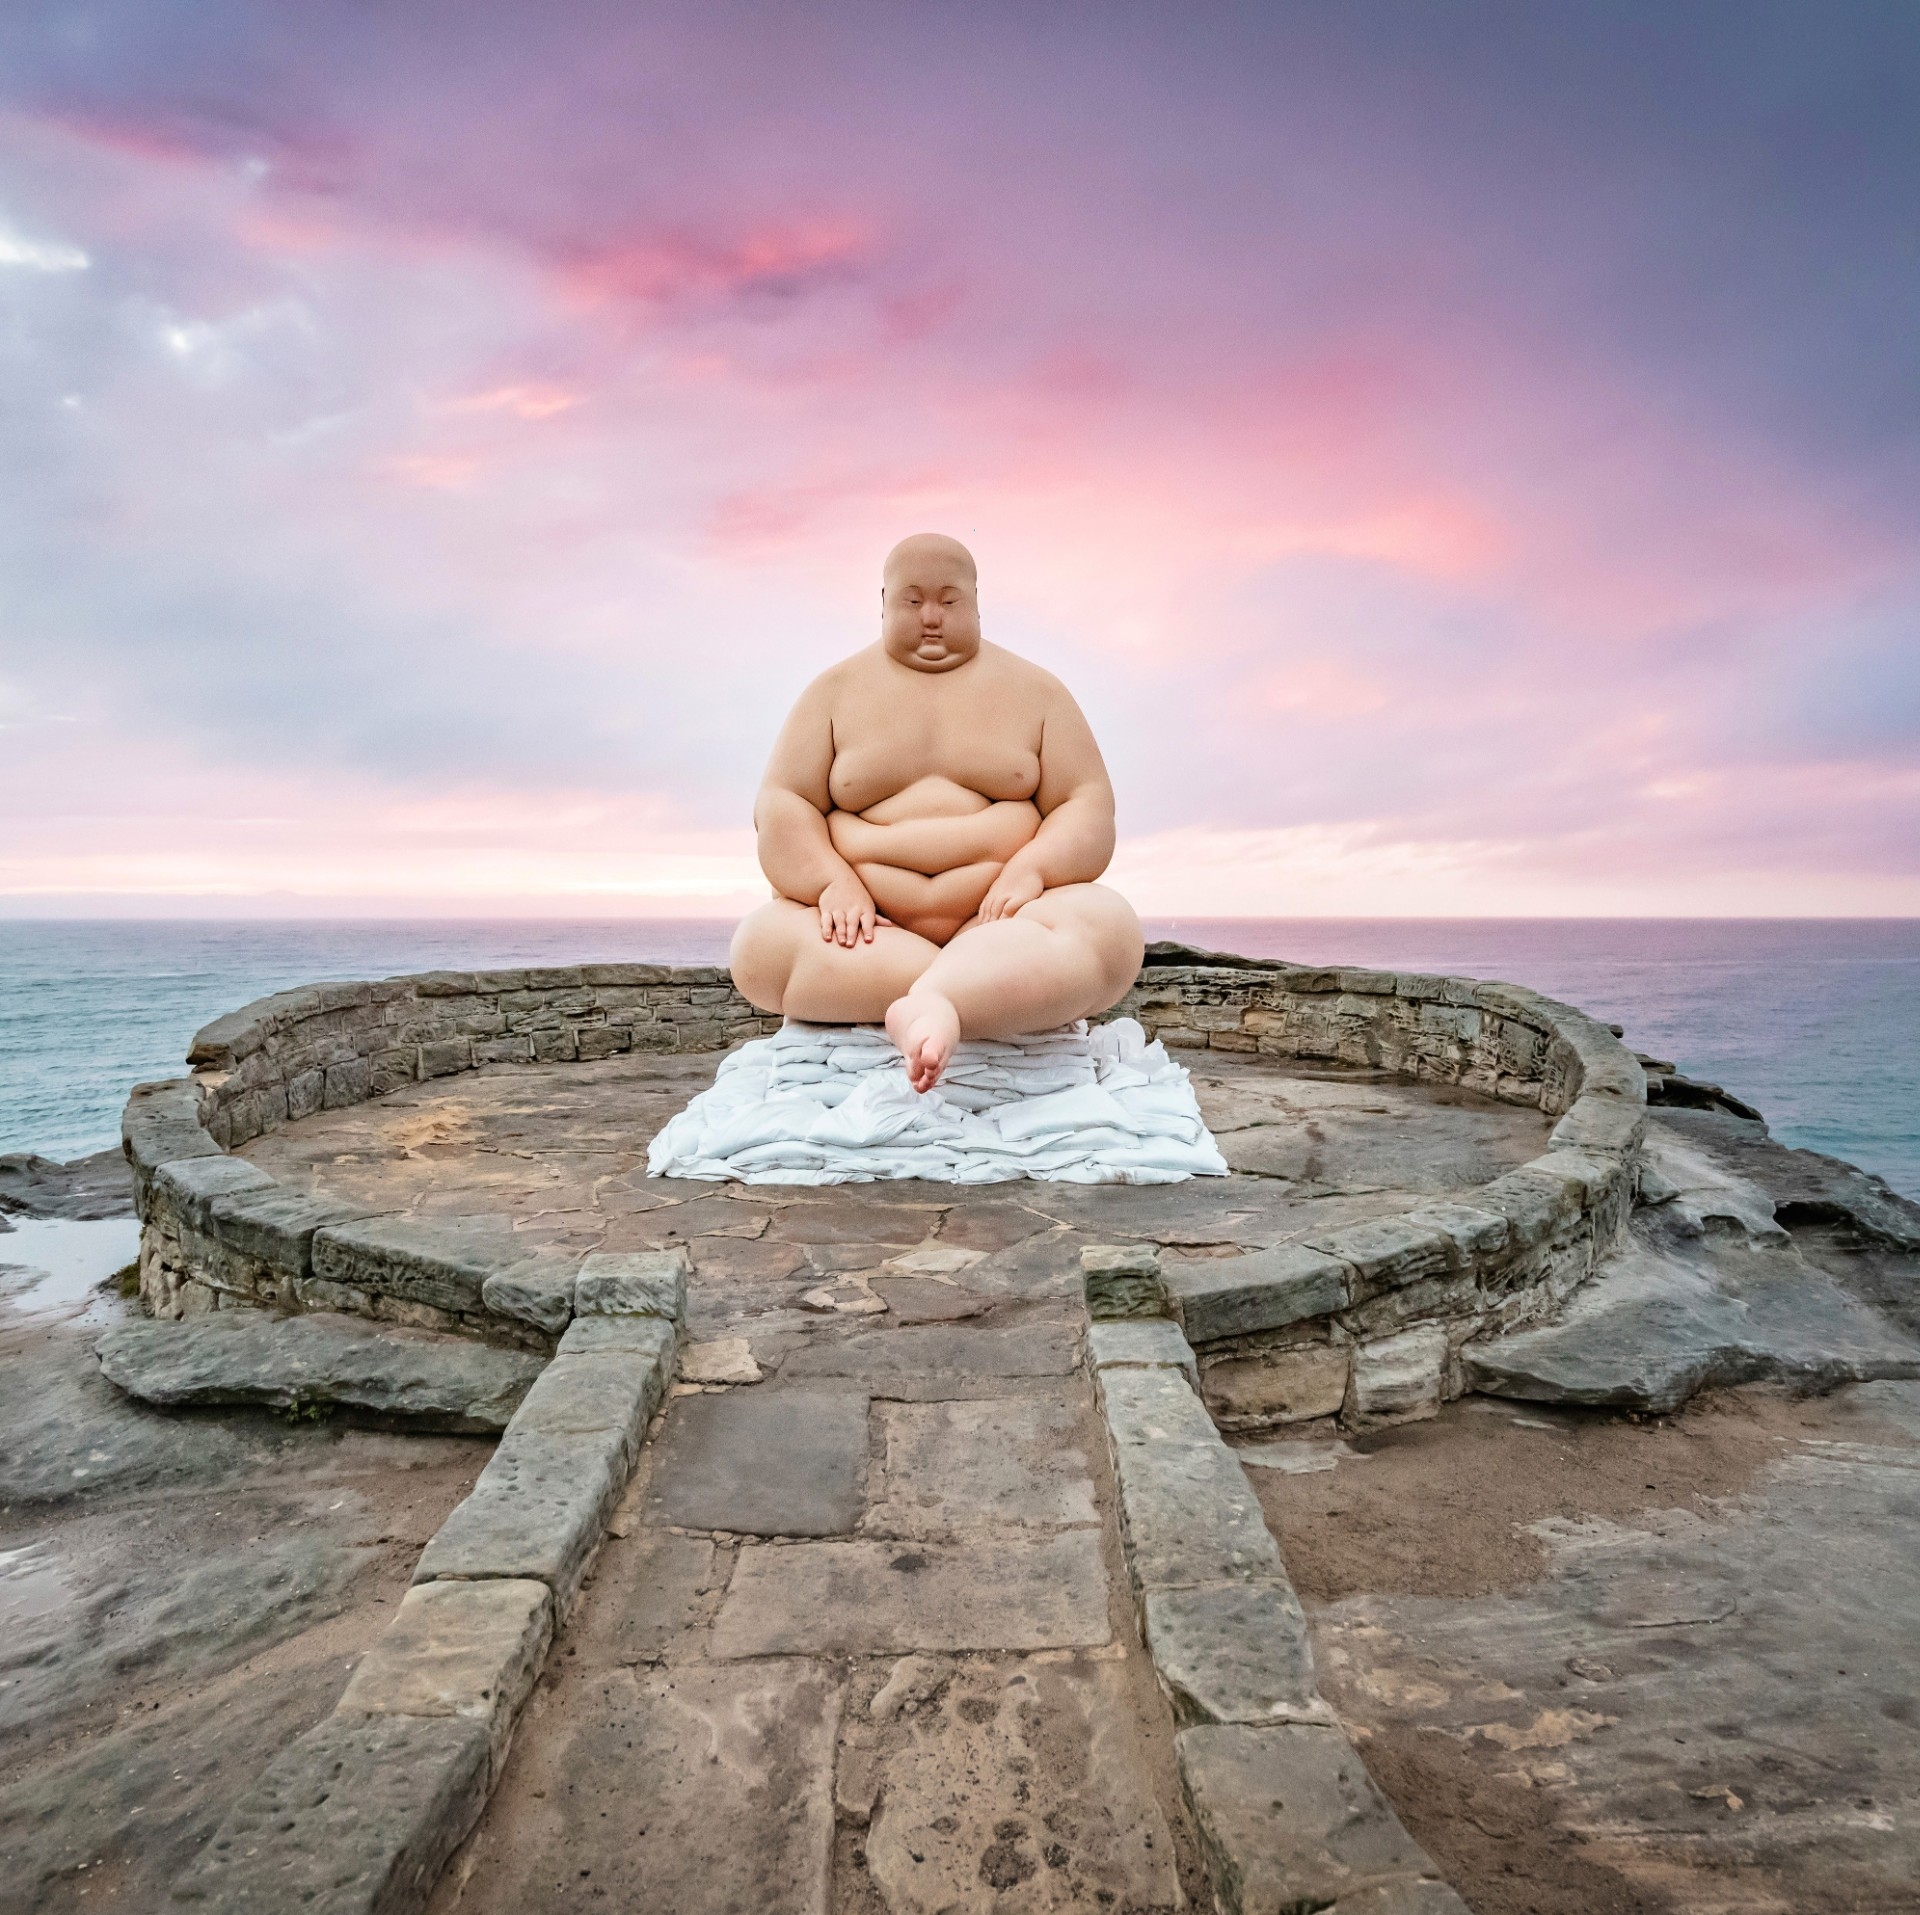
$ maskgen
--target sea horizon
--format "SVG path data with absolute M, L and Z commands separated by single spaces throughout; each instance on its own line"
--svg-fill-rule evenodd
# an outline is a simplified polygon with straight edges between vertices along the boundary
M 1629 1045 L 1724 1086 L 1760 1108 L 1778 1138 L 1857 1162 L 1912 1197 L 1920 1188 L 1920 917 L 1199 917 L 1145 919 L 1146 935 L 1249 956 L 1449 973 L 1525 984 L 1624 1028 Z M 310 981 L 389 976 L 415 970 L 616 961 L 723 963 L 735 916 L 345 916 L 0 916 L 0 1149 L 68 1160 L 115 1144 L 120 1109 L 133 1083 L 180 1074 L 193 1033 L 212 1018 L 270 992 Z

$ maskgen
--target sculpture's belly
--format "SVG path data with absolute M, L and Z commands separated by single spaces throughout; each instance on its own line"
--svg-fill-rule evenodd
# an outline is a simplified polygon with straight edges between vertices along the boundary
M 985 862 L 1003 864 L 1036 835 L 1040 821 L 1037 809 L 1027 801 L 990 803 L 961 815 L 924 815 L 892 822 L 876 822 L 870 814 L 859 816 L 838 810 L 828 815 L 829 834 L 837 850 L 851 864 L 889 865 L 930 878 Z
M 986 861 L 930 876 L 889 864 L 856 863 L 853 868 L 871 894 L 880 913 L 896 925 L 943 945 L 974 917 L 986 893 L 1003 868 L 1000 862 Z

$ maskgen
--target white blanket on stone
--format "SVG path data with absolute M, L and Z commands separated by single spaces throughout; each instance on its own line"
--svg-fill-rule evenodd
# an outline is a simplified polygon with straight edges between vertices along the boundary
M 880 1028 L 790 1023 L 773 1037 L 747 1043 L 722 1060 L 714 1084 L 668 1123 L 649 1145 L 648 1174 L 717 1181 L 811 1185 L 911 1178 L 971 1185 L 1026 1178 L 1083 1183 L 1157 1184 L 1228 1172 L 1202 1117 L 1188 1075 L 1133 1019 L 1088 1028 L 1084 1022 L 1030 1037 L 960 1043 L 939 1086 L 924 1095 L 912 1091 L 901 1055 Z

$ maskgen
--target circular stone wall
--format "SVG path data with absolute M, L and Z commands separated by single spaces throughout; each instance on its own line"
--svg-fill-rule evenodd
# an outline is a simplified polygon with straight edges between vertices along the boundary
M 1554 1314 L 1622 1228 L 1633 1197 L 1646 1094 L 1644 1072 L 1606 1026 L 1520 987 L 1441 977 L 1257 963 L 1158 946 L 1114 1015 L 1132 1015 L 1170 1046 L 1383 1070 L 1535 1108 L 1555 1120 L 1544 1153 L 1462 1195 L 1235 1256 L 1165 1263 L 1160 1298 L 1198 1352 L 1207 1398 L 1223 1424 L 1253 1428 L 1343 1406 L 1350 1422 L 1393 1416 L 1461 1388 L 1459 1351 L 1466 1342 Z M 483 1065 L 566 1064 L 638 1052 L 714 1053 L 775 1028 L 716 968 L 613 965 L 420 976 L 284 992 L 216 1021 L 194 1041 L 191 1077 L 136 1089 L 122 1125 L 143 1223 L 142 1294 L 155 1314 L 174 1316 L 237 1304 L 341 1310 L 548 1349 L 570 1321 L 579 1257 L 502 1242 L 470 1219 L 385 1216 L 287 1186 L 233 1151 L 292 1121 Z M 1087 1229 L 1112 1215 L 1115 1237 L 1152 1239 L 1153 1224 L 1089 1191 Z

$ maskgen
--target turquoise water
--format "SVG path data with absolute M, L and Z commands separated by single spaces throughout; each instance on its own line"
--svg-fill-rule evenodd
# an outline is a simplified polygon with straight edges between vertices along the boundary
M 1153 922 L 1148 933 L 1253 955 L 1454 973 L 1522 982 L 1626 1027 L 1629 1042 L 1757 1103 L 1781 1139 L 1851 1159 L 1920 1198 L 1920 920 L 1242 920 Z M 112 1145 L 129 1085 L 179 1072 L 192 1033 L 211 1018 L 265 993 L 318 979 L 374 977 L 436 967 L 634 960 L 722 961 L 731 926 L 709 921 L 422 923 L 0 921 L 0 1148 L 66 1159 Z

